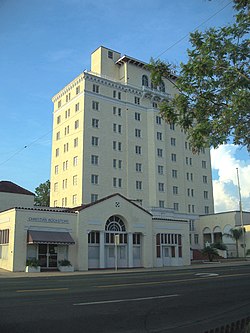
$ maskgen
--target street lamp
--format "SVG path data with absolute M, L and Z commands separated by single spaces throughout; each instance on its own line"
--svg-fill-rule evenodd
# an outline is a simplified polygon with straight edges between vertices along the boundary
M 246 256 L 246 251 L 245 236 L 245 232 L 243 220 L 242 202 L 241 197 L 240 181 L 239 179 L 239 172 L 238 168 L 236 168 L 237 172 L 238 189 L 239 195 L 239 200 L 240 216 L 240 221 L 242 229 L 243 237 L 243 253 L 245 259 Z

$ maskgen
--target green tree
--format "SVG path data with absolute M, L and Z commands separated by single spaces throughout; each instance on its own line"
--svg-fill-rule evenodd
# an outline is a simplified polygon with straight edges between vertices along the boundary
M 38 206 L 43 206 L 48 207 L 50 204 L 50 182 L 48 179 L 45 183 L 41 183 L 35 190 L 35 205 Z
M 181 63 L 179 76 L 175 80 L 171 74 L 171 65 L 158 60 L 152 61 L 148 67 L 151 72 L 151 79 L 154 85 L 159 85 L 163 76 L 170 80 L 178 89 L 178 93 L 171 99 L 165 99 L 160 105 L 160 112 L 163 118 L 169 123 L 174 123 L 180 126 L 186 132 L 195 153 L 204 147 L 217 147 L 232 140 L 234 144 L 245 146 L 250 152 L 250 94 L 249 43 L 250 17 L 249 12 L 250 4 L 249 0 L 234 0 L 235 20 L 233 24 L 219 28 L 210 28 L 204 32 L 196 31 L 190 34 L 190 40 L 192 48 L 187 50 L 188 60 L 186 64 Z
M 230 237 L 231 239 L 235 240 L 236 244 L 236 254 L 238 258 L 239 256 L 239 240 L 243 234 L 243 232 L 244 232 L 242 227 L 238 228 L 231 228 L 229 232 L 230 233 L 225 234 L 226 237 Z
M 205 248 L 201 251 L 202 253 L 202 254 L 207 256 L 210 262 L 212 262 L 215 257 L 218 256 L 218 252 L 216 248 L 215 248 L 211 245 L 212 246 L 208 246 L 204 247 Z

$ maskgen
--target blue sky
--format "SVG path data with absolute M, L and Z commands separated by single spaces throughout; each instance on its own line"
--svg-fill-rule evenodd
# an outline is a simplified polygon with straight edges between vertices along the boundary
M 90 68 L 90 55 L 98 46 L 102 45 L 146 62 L 152 57 L 158 57 L 161 53 L 161 58 L 177 65 L 182 61 L 186 61 L 186 50 L 189 46 L 187 34 L 199 26 L 200 31 L 212 26 L 221 26 L 232 22 L 233 15 L 232 2 L 224 0 L 174 0 L 130 0 L 119 2 L 112 0 L 93 1 L 79 0 L 0 0 L 0 110 L 1 114 L 0 129 L 1 136 L 0 155 L 0 180 L 10 180 L 32 191 L 41 183 L 49 179 L 50 175 L 52 115 L 53 107 L 51 99 L 59 90 L 84 70 Z M 250 173 L 250 160 L 246 150 L 227 145 L 212 153 L 218 160 L 218 153 L 223 164 L 223 156 L 231 156 L 232 171 L 225 180 L 222 166 L 213 162 L 215 187 L 215 198 L 221 202 L 217 207 L 218 211 L 237 208 L 237 187 L 235 183 L 235 167 L 239 166 L 240 174 Z M 244 181 L 243 208 L 250 210 L 249 180 Z M 184 40 L 176 44 L 180 39 Z

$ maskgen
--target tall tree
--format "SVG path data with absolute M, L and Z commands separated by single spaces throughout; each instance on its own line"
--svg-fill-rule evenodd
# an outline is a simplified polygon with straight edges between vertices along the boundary
M 43 206 L 48 207 L 50 204 L 50 182 L 48 179 L 45 183 L 41 183 L 35 190 L 35 205 L 38 206 Z
M 239 256 L 239 240 L 243 234 L 243 232 L 245 232 L 243 228 L 241 227 L 239 228 L 231 228 L 229 234 L 225 234 L 226 237 L 230 237 L 231 239 L 235 240 L 236 244 L 236 254 L 238 258 Z
M 163 76 L 169 79 L 178 88 L 178 93 L 171 99 L 164 100 L 160 106 L 160 113 L 167 122 L 177 124 L 186 131 L 194 151 L 198 151 L 204 147 L 217 147 L 222 144 L 231 141 L 235 144 L 245 146 L 250 152 L 250 96 L 249 43 L 250 17 L 249 12 L 250 4 L 249 0 L 234 0 L 235 20 L 233 24 L 219 28 L 210 28 L 204 32 L 196 31 L 190 34 L 190 40 L 192 48 L 187 50 L 188 56 L 188 62 L 180 65 L 180 73 L 175 81 L 171 73 L 171 65 L 158 60 L 150 63 L 151 78 L 154 85 L 159 85 Z

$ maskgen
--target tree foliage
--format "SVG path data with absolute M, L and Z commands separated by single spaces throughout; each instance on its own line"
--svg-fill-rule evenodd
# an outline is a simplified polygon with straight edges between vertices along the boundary
M 158 60 L 148 65 L 153 83 L 157 85 L 163 76 L 167 77 L 176 87 L 179 92 L 173 98 L 163 101 L 160 106 L 161 115 L 167 122 L 177 124 L 186 131 L 194 151 L 198 151 L 204 147 L 212 147 L 216 148 L 220 145 L 231 141 L 235 144 L 245 146 L 250 152 L 250 98 L 249 43 L 248 35 L 250 29 L 249 0 L 234 0 L 234 7 L 236 11 L 235 20 L 233 24 L 219 28 L 210 28 L 204 32 L 196 31 L 190 34 L 191 49 L 187 50 L 188 56 L 188 62 L 181 65 L 180 72 L 176 80 L 171 79 L 170 71 L 171 65 Z
M 240 228 L 231 228 L 229 232 L 230 233 L 226 233 L 225 236 L 230 238 L 234 240 L 235 240 L 236 244 L 236 254 L 238 258 L 239 256 L 239 240 L 242 236 L 245 231 L 242 227 L 238 227 Z
M 38 206 L 42 206 L 49 207 L 50 203 L 50 182 L 48 179 L 45 183 L 41 183 L 35 190 L 35 205 Z
M 210 262 L 212 262 L 214 258 L 218 256 L 218 252 L 216 248 L 211 245 L 212 246 L 208 246 L 204 247 L 204 248 L 202 251 L 201 250 L 202 254 L 207 256 Z

